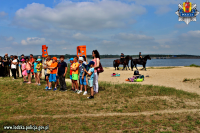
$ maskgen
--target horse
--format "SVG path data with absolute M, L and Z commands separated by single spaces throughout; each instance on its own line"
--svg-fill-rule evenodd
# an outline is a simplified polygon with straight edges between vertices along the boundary
M 128 63 L 129 65 L 129 60 L 132 60 L 132 56 L 131 58 L 128 54 L 128 56 L 126 56 L 123 63 L 120 62 L 120 59 L 117 59 L 113 61 L 113 66 L 115 69 L 116 71 L 116 66 L 118 71 L 120 69 L 118 68 L 120 64 L 123 65 L 123 69 L 121 70 L 124 70 L 126 66 L 126 71 L 127 69 L 127 65 L 129 70 L 130 70 L 129 66 Z
M 146 55 L 142 60 L 144 61 L 141 61 L 141 59 L 132 59 L 131 62 L 131 68 L 133 72 L 134 65 L 137 70 L 139 70 L 137 68 L 137 64 L 142 65 L 143 65 L 142 71 L 144 68 L 146 71 L 146 64 L 148 59 L 151 60 L 150 56 L 148 55 Z

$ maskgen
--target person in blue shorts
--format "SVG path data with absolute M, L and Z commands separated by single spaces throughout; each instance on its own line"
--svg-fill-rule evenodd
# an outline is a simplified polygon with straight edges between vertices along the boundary
M 82 89 L 83 91 L 83 85 L 85 89 L 85 93 L 84 91 L 83 95 L 87 95 L 87 88 L 86 75 L 84 71 L 85 66 L 84 68 L 85 65 L 83 63 L 84 59 L 83 61 L 83 57 L 79 57 L 79 64 L 80 62 L 79 69 L 79 78 L 80 90 L 76 93 L 79 94 L 83 92 Z

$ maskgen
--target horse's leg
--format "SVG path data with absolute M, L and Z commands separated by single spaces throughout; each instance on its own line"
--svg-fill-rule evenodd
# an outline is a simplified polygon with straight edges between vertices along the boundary
M 137 64 L 135 64 L 136 69 L 139 70 L 137 68 Z

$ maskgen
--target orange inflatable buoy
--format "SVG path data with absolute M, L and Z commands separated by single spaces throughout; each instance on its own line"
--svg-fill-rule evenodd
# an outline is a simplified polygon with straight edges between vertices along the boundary
M 84 55 L 87 59 L 86 49 L 86 45 L 81 45 L 83 46 L 78 46 L 77 49 L 77 57 L 82 56 Z
M 47 45 L 42 45 L 42 57 L 44 58 L 48 56 L 48 52 L 47 51 L 48 47 L 45 46 Z

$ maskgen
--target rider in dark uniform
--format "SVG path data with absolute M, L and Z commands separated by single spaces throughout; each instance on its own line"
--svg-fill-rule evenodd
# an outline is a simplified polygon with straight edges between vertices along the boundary
M 141 61 L 141 65 L 143 62 L 143 57 L 141 56 L 141 52 L 139 52 L 139 58 Z
M 124 61 L 124 55 L 125 54 L 121 53 L 120 60 L 121 63 L 125 62 Z

